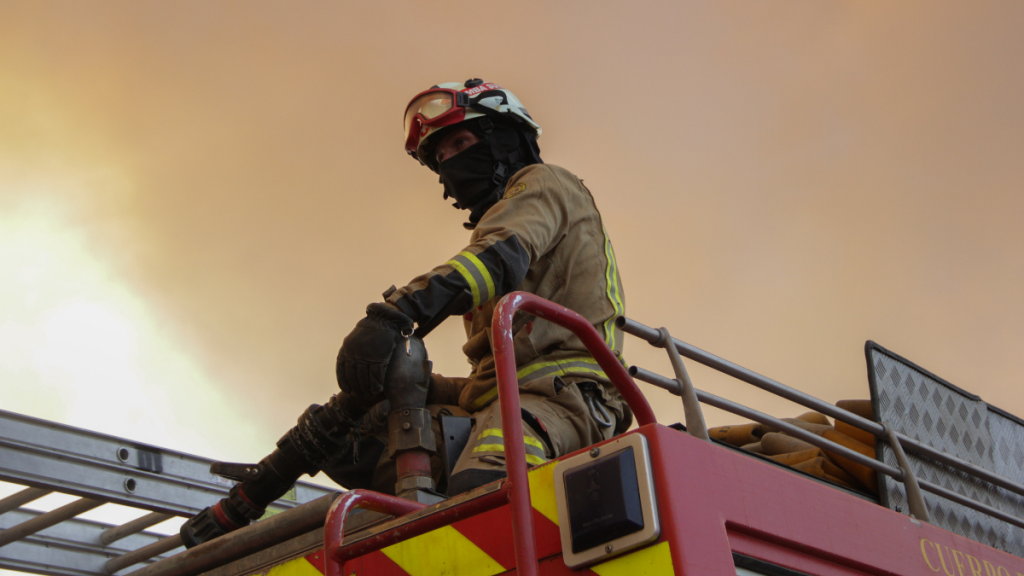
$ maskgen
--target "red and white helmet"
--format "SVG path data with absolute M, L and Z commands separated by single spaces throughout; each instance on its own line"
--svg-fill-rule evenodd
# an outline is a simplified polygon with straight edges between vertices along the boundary
M 470 79 L 463 83 L 444 83 L 433 87 L 415 96 L 407 107 L 404 119 L 404 126 L 406 137 L 405 148 L 410 155 L 422 161 L 421 151 L 431 135 L 443 128 L 471 119 L 495 114 L 509 115 L 511 120 L 532 130 L 535 137 L 539 137 L 542 131 L 540 126 L 532 119 L 523 105 L 512 92 L 495 84 L 476 79 Z

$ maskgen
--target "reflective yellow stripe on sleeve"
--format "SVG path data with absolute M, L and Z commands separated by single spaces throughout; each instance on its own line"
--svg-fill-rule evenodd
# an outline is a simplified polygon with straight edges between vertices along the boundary
M 492 276 L 487 268 L 477 256 L 467 251 L 462 251 L 459 255 L 470 261 L 477 269 L 484 280 L 487 290 L 488 298 L 494 298 L 496 295 Z
M 447 264 L 452 266 L 465 280 L 469 286 L 472 294 L 473 302 L 473 307 L 477 307 L 481 305 L 481 299 L 480 288 L 475 279 L 468 269 L 460 262 L 454 259 L 447 261 Z

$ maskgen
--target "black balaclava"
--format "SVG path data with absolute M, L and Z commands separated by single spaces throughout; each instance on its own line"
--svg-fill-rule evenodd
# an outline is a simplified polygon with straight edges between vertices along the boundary
M 455 199 L 454 207 L 470 211 L 469 221 L 463 225 L 468 229 L 473 229 L 485 212 L 503 196 L 506 183 L 512 175 L 528 165 L 542 162 L 539 157 L 539 150 L 535 139 L 524 136 L 521 130 L 507 125 L 503 122 L 492 122 L 490 118 L 484 117 L 476 120 L 454 125 L 467 128 L 481 140 L 435 167 L 444 186 L 444 196 Z

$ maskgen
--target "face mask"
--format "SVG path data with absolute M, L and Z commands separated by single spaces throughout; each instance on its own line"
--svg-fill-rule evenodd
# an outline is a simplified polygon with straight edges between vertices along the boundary
M 455 199 L 457 207 L 461 209 L 472 210 L 496 194 L 499 184 L 495 182 L 495 167 L 496 161 L 492 153 L 490 142 L 485 138 L 439 164 L 438 169 L 440 179 L 444 186 L 445 196 Z

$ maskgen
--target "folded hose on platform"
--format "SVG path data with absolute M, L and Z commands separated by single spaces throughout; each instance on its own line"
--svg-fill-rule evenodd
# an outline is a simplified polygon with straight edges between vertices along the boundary
M 718 427 L 707 430 L 710 436 L 715 439 L 757 454 L 763 455 L 775 461 L 846 487 L 878 494 L 877 477 L 874 470 L 856 463 L 830 450 L 822 449 L 763 424 L 753 423 Z M 815 412 L 806 412 L 795 418 L 781 419 L 786 422 L 871 458 L 875 459 L 874 437 L 870 433 L 839 421 L 833 426 L 825 415 Z M 837 403 L 839 407 L 866 418 L 874 420 L 869 400 L 844 400 Z

